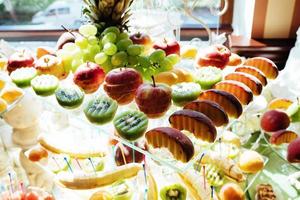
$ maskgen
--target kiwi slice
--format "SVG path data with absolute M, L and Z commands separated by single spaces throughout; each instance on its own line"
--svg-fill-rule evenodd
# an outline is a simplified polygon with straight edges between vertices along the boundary
M 88 173 L 101 171 L 104 169 L 105 164 L 103 159 L 99 157 L 92 157 L 88 159 L 84 159 L 80 162 L 81 164 L 81 166 L 84 171 Z
M 101 125 L 111 121 L 115 115 L 115 114 L 117 110 L 118 106 L 117 102 L 110 98 L 106 96 L 99 96 L 89 101 L 87 105 L 84 110 L 84 112 L 88 120 L 93 123 Z
M 133 110 L 126 110 L 128 111 L 123 112 L 116 116 L 114 120 L 114 124 L 115 128 L 120 136 L 128 140 L 133 141 L 139 138 L 143 135 L 146 130 L 148 126 L 148 119 L 146 115 L 142 112 Z
M 25 67 L 23 68 L 19 68 L 14 71 L 10 74 L 10 76 L 13 82 L 19 87 L 26 87 L 30 86 L 30 83 L 33 78 L 37 76 L 37 70 L 35 68 L 31 67 Z
M 31 81 L 31 85 L 36 94 L 42 96 L 48 96 L 53 94 L 59 85 L 59 81 L 58 78 L 52 75 L 48 75 L 44 74 L 46 75 L 41 75 L 37 76 L 33 79 Z
M 222 80 L 222 70 L 218 68 L 214 67 L 201 67 L 201 68 L 197 70 L 195 80 L 196 78 L 196 82 L 200 85 L 202 89 L 210 89 L 214 85 Z
M 66 158 L 69 163 L 71 162 L 71 161 L 70 157 L 66 155 L 64 157 L 60 155 L 56 154 L 53 154 L 48 160 L 47 164 L 47 168 L 51 170 L 52 172 L 56 174 L 60 172 L 61 171 L 66 171 L 68 168 L 68 166 L 65 160 Z
M 60 87 L 56 90 L 55 94 L 57 101 L 61 106 L 66 108 L 70 108 L 70 109 L 79 107 L 82 103 L 84 99 L 84 93 L 78 86 L 74 85 L 69 85 L 71 86 L 64 86 Z
M 176 183 L 178 184 L 175 184 L 163 187 L 160 191 L 160 196 L 162 200 L 186 200 L 187 196 L 187 192 L 186 188 L 181 185 L 182 184 Z
M 184 82 L 176 84 L 172 86 L 171 85 L 172 93 L 172 98 L 173 102 L 177 105 L 182 106 L 188 102 L 192 101 L 197 99 L 201 92 L 201 88 L 199 84 L 191 82 Z
M 113 200 L 131 200 L 133 196 L 133 193 L 132 188 L 130 188 L 128 184 L 123 180 L 122 180 L 113 184 L 111 188 L 111 193 L 113 197 Z
M 214 165 L 210 164 L 206 164 L 205 167 L 205 176 L 209 184 L 215 187 L 218 187 L 224 184 L 225 178 L 223 177 L 225 177 L 224 173 L 223 173 Z M 198 163 L 200 162 L 196 162 L 194 165 L 194 169 L 202 174 L 204 169 L 203 167 L 204 166 Z

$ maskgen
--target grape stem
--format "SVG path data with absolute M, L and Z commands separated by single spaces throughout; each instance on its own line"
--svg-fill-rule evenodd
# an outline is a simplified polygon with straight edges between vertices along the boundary
M 166 38 L 164 38 L 164 41 L 167 45 L 168 42 Z
M 151 77 L 153 83 L 153 87 L 157 87 L 156 86 L 155 80 L 153 74 Z

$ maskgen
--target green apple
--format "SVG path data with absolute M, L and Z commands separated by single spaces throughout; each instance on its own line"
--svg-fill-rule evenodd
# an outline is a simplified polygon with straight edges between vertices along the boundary
M 294 102 L 294 103 L 290 105 L 286 111 L 286 112 L 291 119 L 292 122 L 300 122 L 300 106 L 299 102 Z

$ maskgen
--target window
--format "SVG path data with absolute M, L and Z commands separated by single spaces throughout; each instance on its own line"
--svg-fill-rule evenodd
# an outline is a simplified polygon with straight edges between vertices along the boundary
M 58 8 L 58 13 L 59 15 L 68 14 L 70 13 L 70 8 L 66 7 L 64 8 Z
M 47 17 L 51 16 L 55 16 L 56 14 L 56 10 L 54 9 L 49 10 L 48 12 L 46 12 L 45 16 L 49 16 Z

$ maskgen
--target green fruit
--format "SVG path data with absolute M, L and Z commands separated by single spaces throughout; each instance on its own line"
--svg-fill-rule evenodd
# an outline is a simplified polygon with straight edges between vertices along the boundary
M 95 172 L 102 171 L 104 168 L 105 163 L 102 158 L 94 157 L 93 158 L 85 159 L 81 162 L 80 161 L 81 165 L 81 166 L 85 172 L 89 173 L 91 172 Z
M 127 33 L 124 32 L 120 33 L 117 40 L 119 41 L 123 39 L 128 39 L 129 37 L 128 33 Z
M 128 110 L 128 111 L 123 112 L 116 116 L 113 122 L 115 128 L 120 136 L 128 140 L 133 141 L 139 138 L 143 135 L 146 130 L 148 126 L 148 120 L 147 116 L 143 113 L 139 111 L 132 110 Z
M 96 55 L 94 59 L 96 63 L 101 65 L 102 64 L 106 62 L 108 58 L 108 56 L 104 53 L 103 52 L 96 54 Z
M 122 180 L 123 181 L 118 181 L 112 185 L 111 189 L 111 193 L 113 197 L 113 200 L 131 200 L 133 196 L 133 191 L 126 182 Z
M 166 55 L 165 51 L 164 51 L 160 49 L 156 50 L 150 54 L 150 58 L 149 56 L 151 62 L 156 63 L 158 63 L 163 60 L 166 56 Z
M 126 64 L 128 59 L 127 57 L 127 53 L 123 51 L 121 51 L 117 53 L 111 57 L 111 62 L 114 67 L 124 67 Z
M 64 86 L 60 87 L 56 90 L 55 94 L 57 101 L 61 106 L 66 108 L 70 108 L 70 109 L 79 107 L 82 103 L 84 98 L 84 93 L 80 88 L 75 85 L 71 85 L 73 86 Z
M 128 45 L 127 52 L 130 56 L 137 56 L 141 54 L 143 50 L 143 46 L 142 45 L 134 44 L 129 46 Z
M 222 80 L 222 70 L 218 68 L 214 67 L 201 67 L 196 73 L 196 74 L 195 78 L 197 83 L 200 84 L 201 88 L 204 89 L 209 89 L 214 85 Z
M 129 66 L 134 66 L 138 64 L 138 57 L 136 56 L 128 56 L 128 62 Z
M 174 103 L 180 106 L 182 106 L 188 102 L 192 101 L 197 99 L 201 92 L 201 88 L 199 84 L 191 82 L 182 82 L 184 83 L 179 83 L 171 86 L 172 92 L 172 99 Z
M 119 51 L 126 51 L 129 46 L 133 44 L 133 42 L 129 39 L 123 39 L 119 41 L 118 41 L 116 45 Z
M 171 54 L 167 56 L 167 59 L 173 64 L 171 65 L 176 65 L 180 60 L 180 56 L 176 54 Z
M 106 34 L 105 34 L 103 38 L 102 39 L 102 44 L 105 44 L 109 42 L 111 43 L 115 43 L 117 39 L 117 35 L 115 33 L 111 32 L 110 32 Z
M 97 37 L 95 36 L 89 36 L 88 39 L 88 43 L 91 45 L 97 45 L 99 41 Z
M 101 65 L 101 66 L 104 70 L 106 74 L 107 73 L 113 69 L 113 66 L 111 62 L 111 58 L 112 57 L 108 56 L 106 61 L 102 64 Z
M 186 188 L 182 186 L 182 185 L 178 183 L 179 184 L 175 184 L 163 187 L 160 191 L 160 196 L 162 200 L 186 200 L 187 194 Z
M 30 86 L 30 83 L 33 78 L 37 76 L 37 72 L 35 68 L 29 67 L 31 68 L 24 67 L 26 68 L 19 68 L 14 71 L 10 74 L 10 76 L 13 82 L 19 87 L 25 87 Z
M 290 105 L 286 111 L 287 115 L 290 117 L 292 122 L 300 122 L 300 106 L 298 102 L 295 102 L 291 105 Z
M 224 184 L 224 175 L 218 168 L 213 165 L 206 165 L 205 171 L 206 177 L 210 185 L 217 187 L 218 187 Z M 202 169 L 203 171 L 203 168 Z
M 112 43 L 106 43 L 103 48 L 103 52 L 107 55 L 113 56 L 112 55 L 116 54 L 116 53 L 118 50 L 116 45 Z
M 31 80 L 31 85 L 36 94 L 42 96 L 48 96 L 53 94 L 59 85 L 59 82 L 58 78 L 52 75 L 40 75 Z
M 120 32 L 119 28 L 115 27 L 116 26 L 112 26 L 107 28 L 101 33 L 102 36 L 106 35 L 106 34 L 111 32 L 117 34 L 115 35 L 119 36 Z
M 159 71 L 163 72 L 164 71 L 169 71 L 173 69 L 173 65 L 171 61 L 169 59 L 165 58 L 159 62 L 160 67 Z
M 67 156 L 66 154 L 65 158 L 62 156 L 57 154 L 52 154 L 51 158 L 49 158 L 47 164 L 47 168 L 54 173 L 59 173 L 60 171 L 64 171 L 68 169 L 68 166 L 65 160 L 65 159 L 66 158 L 69 163 L 70 163 L 71 160 L 69 156 Z
M 101 125 L 102 124 L 104 124 L 112 120 L 116 112 L 118 107 L 117 102 L 108 97 L 104 96 L 100 97 L 100 96 L 89 101 L 87 105 L 84 110 L 84 112 L 88 120 L 93 123 Z

